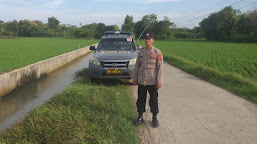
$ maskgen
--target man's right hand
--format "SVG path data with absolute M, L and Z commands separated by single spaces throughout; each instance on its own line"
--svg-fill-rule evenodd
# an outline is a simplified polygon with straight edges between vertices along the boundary
M 133 84 L 136 85 L 137 85 L 137 80 L 134 80 L 133 78 Z

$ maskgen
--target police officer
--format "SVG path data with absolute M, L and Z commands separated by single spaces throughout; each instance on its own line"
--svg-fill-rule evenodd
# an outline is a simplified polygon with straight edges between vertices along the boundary
M 134 85 L 138 85 L 138 97 L 136 105 L 137 105 L 138 118 L 137 119 L 133 124 L 138 125 L 143 122 L 143 113 L 145 112 L 145 108 L 147 95 L 147 90 L 151 98 L 150 99 L 149 103 L 150 107 L 150 110 L 153 115 L 152 120 L 153 127 L 158 127 L 159 125 L 157 118 L 157 115 L 159 111 L 158 106 L 158 89 L 161 88 L 163 81 L 163 59 L 161 51 L 153 46 L 154 38 L 154 37 L 153 33 L 147 33 L 145 36 L 144 41 L 146 46 L 147 47 L 140 50 L 138 55 L 133 74 L 133 83 Z

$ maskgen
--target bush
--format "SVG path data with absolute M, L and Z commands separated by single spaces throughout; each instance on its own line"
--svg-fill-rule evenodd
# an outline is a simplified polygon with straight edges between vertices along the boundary
M 183 32 L 178 32 L 174 34 L 175 39 L 176 38 L 183 39 L 198 39 L 203 38 L 203 35 L 201 33 L 197 33 Z
M 245 34 L 237 34 L 233 35 L 230 37 L 230 41 L 242 43 L 256 43 L 257 41 L 257 36 L 256 35 L 252 33 L 252 34 L 249 35 Z

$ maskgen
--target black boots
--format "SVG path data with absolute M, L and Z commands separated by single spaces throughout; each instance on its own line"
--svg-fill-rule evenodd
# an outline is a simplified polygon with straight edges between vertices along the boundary
M 153 127 L 156 127 L 154 128 L 159 127 L 159 123 L 157 119 L 157 114 L 155 113 L 153 113 L 152 122 Z
M 144 122 L 143 117 L 143 113 L 139 113 L 138 119 L 135 121 L 134 120 L 134 125 L 136 125 L 136 126 Z
M 157 114 L 155 113 L 153 113 L 152 122 L 152 124 L 154 128 L 159 127 L 159 123 L 157 119 Z M 134 125 L 136 125 L 136 126 L 144 122 L 143 117 L 143 113 L 139 113 L 138 119 L 134 121 Z

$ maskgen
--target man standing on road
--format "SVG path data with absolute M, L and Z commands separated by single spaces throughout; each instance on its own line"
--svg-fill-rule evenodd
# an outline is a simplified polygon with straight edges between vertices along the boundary
M 151 33 L 147 33 L 145 36 L 144 41 L 146 46 L 147 47 L 140 50 L 138 55 L 133 74 L 133 83 L 134 85 L 138 85 L 138 97 L 136 105 L 137 105 L 138 119 L 133 123 L 136 125 L 140 125 L 143 121 L 143 113 L 145 112 L 145 108 L 147 95 L 147 90 L 151 98 L 150 99 L 149 103 L 150 107 L 150 110 L 153 115 L 152 120 L 153 127 L 158 127 L 159 125 L 157 118 L 157 115 L 159 111 L 158 106 L 158 89 L 161 88 L 163 81 L 163 59 L 161 51 L 153 46 L 154 39 L 154 35 Z

